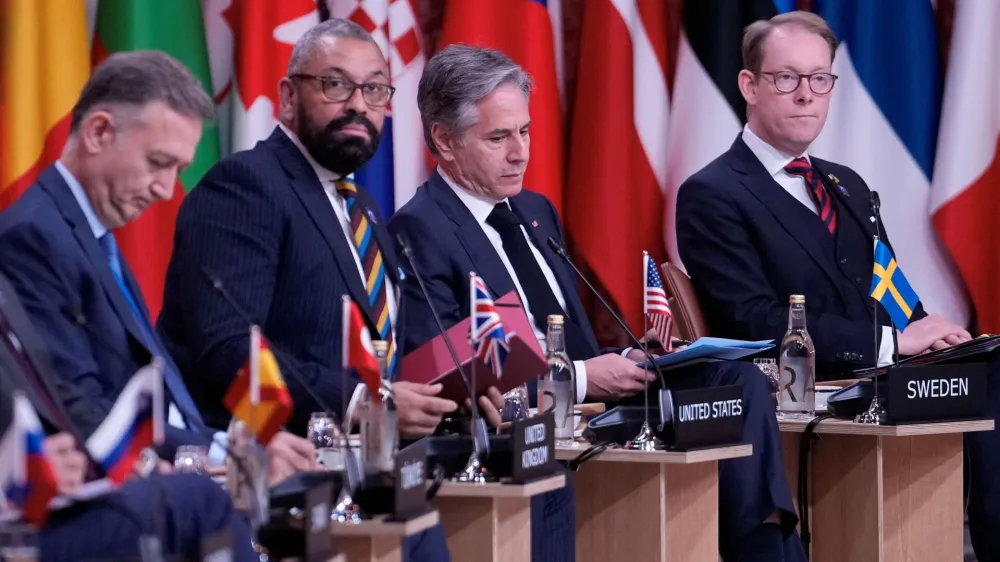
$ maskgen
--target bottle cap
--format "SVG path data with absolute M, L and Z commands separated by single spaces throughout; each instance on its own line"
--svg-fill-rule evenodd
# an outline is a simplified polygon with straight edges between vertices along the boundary
M 792 304 L 805 304 L 805 296 L 803 295 L 791 295 L 789 298 L 789 303 Z
M 550 324 L 562 325 L 564 323 L 564 319 L 563 315 L 549 315 L 547 318 L 547 322 Z
M 379 352 L 383 352 L 388 353 L 388 342 L 381 340 L 374 340 L 372 343 L 374 351 Z

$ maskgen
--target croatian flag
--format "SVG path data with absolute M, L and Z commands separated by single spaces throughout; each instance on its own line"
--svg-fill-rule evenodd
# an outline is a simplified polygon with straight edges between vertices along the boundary
M 19 510 L 25 520 L 37 526 L 44 524 L 49 512 L 48 504 L 58 493 L 55 477 L 43 451 L 44 434 L 41 424 L 30 402 L 19 390 L 9 399 L 13 399 L 12 418 L 0 441 L 0 486 L 2 490 L 5 508 Z
M 501 320 L 500 316 L 484 282 L 480 277 L 473 274 L 470 278 L 471 309 L 470 337 L 473 345 L 474 351 L 493 372 L 497 379 L 501 378 L 503 364 L 509 351 L 509 346 Z
M 379 206 L 381 213 L 387 218 L 410 199 L 418 186 L 426 181 L 429 173 L 420 115 L 417 106 L 417 89 L 426 61 L 421 45 L 419 24 L 416 17 L 416 10 L 412 0 L 325 0 L 331 17 L 350 19 L 367 30 L 382 50 L 390 68 L 390 82 L 397 89 L 388 110 L 378 149 L 372 160 L 354 174 L 355 183 L 367 189 Z
M 811 7 L 826 19 L 840 42 L 832 70 L 839 78 L 832 93 L 828 119 L 822 132 L 810 148 L 809 153 L 853 168 L 873 190 L 880 192 L 882 215 L 897 259 L 927 309 L 963 326 L 969 324 L 970 308 L 962 282 L 948 252 L 934 232 L 929 210 L 941 97 L 941 81 L 934 6 L 930 0 L 816 0 Z
M 139 370 L 131 379 L 119 396 L 107 417 L 86 442 L 87 449 L 94 461 L 99 464 L 109 479 L 116 484 L 122 483 L 132 472 L 135 462 L 142 450 L 163 441 L 164 407 L 162 368 L 157 360 Z

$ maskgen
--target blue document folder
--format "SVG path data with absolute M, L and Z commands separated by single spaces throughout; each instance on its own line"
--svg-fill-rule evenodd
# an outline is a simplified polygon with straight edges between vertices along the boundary
M 740 359 L 770 349 L 774 347 L 773 340 L 751 341 L 724 339 L 725 338 L 702 337 L 682 350 L 661 356 L 655 359 L 657 365 L 664 370 L 680 367 L 699 362 L 731 360 Z M 648 361 L 636 364 L 641 368 L 652 369 Z

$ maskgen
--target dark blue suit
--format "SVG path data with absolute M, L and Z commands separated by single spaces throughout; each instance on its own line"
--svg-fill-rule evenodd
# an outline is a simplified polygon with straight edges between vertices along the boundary
M 152 355 L 144 345 L 140 327 L 113 274 L 106 256 L 65 180 L 51 165 L 24 195 L 0 216 L 0 272 L 6 275 L 35 327 L 44 337 L 55 373 L 66 383 L 72 385 L 90 402 L 100 408 L 101 415 L 95 419 L 103 419 L 126 384 L 139 368 L 149 363 Z M 168 427 L 165 444 L 157 450 L 163 458 L 172 459 L 175 448 L 183 444 L 208 445 L 209 437 L 194 432 Z M 144 315 L 149 316 L 136 282 L 127 265 L 123 263 L 123 275 Z M 86 436 L 97 427 L 81 418 L 78 422 Z
M 767 382 L 756 368 L 748 364 L 732 363 L 696 366 L 686 369 L 667 383 L 676 388 L 731 384 L 743 384 L 746 409 L 745 440 L 754 446 L 754 457 L 720 462 L 721 544 L 724 557 L 729 559 L 739 547 L 740 541 L 776 509 L 784 510 L 783 525 L 786 534 L 790 534 L 797 520 L 784 474 L 779 439 Z M 468 271 L 477 271 L 496 298 L 514 289 L 513 282 L 492 244 L 473 215 L 441 177 L 436 173 L 390 221 L 390 232 L 405 234 L 409 239 L 431 295 L 446 327 L 469 316 Z M 590 346 L 589 357 L 571 357 L 575 360 L 586 360 L 601 353 L 577 292 L 574 273 L 547 245 L 550 236 L 563 243 L 562 227 L 554 208 L 544 196 L 525 190 L 508 200 L 512 210 L 520 219 L 532 242 L 551 268 L 564 296 L 566 312 L 581 328 Z M 535 518 L 533 537 L 558 537 L 559 543 L 533 544 L 535 559 L 560 559 L 557 544 L 571 550 L 573 542 L 572 495 L 563 498 L 546 496 L 545 510 L 550 516 L 546 522 Z M 404 294 L 406 311 L 406 349 L 413 349 L 438 334 L 427 307 L 415 284 L 407 284 Z M 533 516 L 542 511 L 534 509 Z
M 329 406 L 342 414 L 342 400 L 349 400 L 359 381 L 354 373 L 345 374 L 341 368 L 342 295 L 350 295 L 360 306 L 371 333 L 377 333 L 353 250 L 313 169 L 292 140 L 278 128 L 251 150 L 228 156 L 211 169 L 183 202 L 177 220 L 174 248 L 167 274 L 163 308 L 158 326 L 184 371 L 200 405 L 210 420 L 228 420 L 220 400 L 240 367 L 246 362 L 249 340 L 248 325 L 208 282 L 201 268 L 207 267 L 224 282 L 235 301 L 257 323 L 275 351 L 283 372 L 296 371 Z M 381 250 L 387 276 L 398 288 L 398 270 L 395 250 L 376 206 L 363 188 L 358 190 L 358 203 L 368 210 L 369 222 Z M 295 406 L 289 429 L 303 436 L 311 413 L 323 410 L 297 379 L 291 374 L 285 377 Z M 409 540 L 411 560 L 448 560 L 440 527 Z
M 872 276 L 874 226 L 869 208 L 869 187 L 852 169 L 810 156 L 833 199 L 838 218 L 836 234 L 832 237 L 815 214 L 777 184 L 740 136 L 729 150 L 685 182 L 679 190 L 677 205 L 677 235 L 680 254 L 696 288 L 712 332 L 720 336 L 753 339 L 781 339 L 787 327 L 788 295 L 806 295 L 807 325 L 816 347 L 818 377 L 838 378 L 859 367 L 870 367 L 877 359 L 873 330 L 873 306 L 868 292 Z M 1000 432 L 973 432 L 966 436 L 971 474 L 971 491 L 968 511 L 973 542 L 980 560 L 1000 560 L 1000 539 L 995 531 L 1000 525 Z M 991 359 L 989 388 L 991 412 L 1000 424 L 1000 357 Z M 879 325 L 891 325 L 883 308 L 877 307 Z M 911 322 L 927 316 L 921 305 L 916 306 Z M 880 225 L 883 242 L 889 243 L 884 227 Z

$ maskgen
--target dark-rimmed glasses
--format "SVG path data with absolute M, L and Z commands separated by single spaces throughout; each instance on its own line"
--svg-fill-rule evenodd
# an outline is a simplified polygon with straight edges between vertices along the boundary
M 802 79 L 806 79 L 812 92 L 819 95 L 826 94 L 830 92 L 833 88 L 838 76 L 830 73 L 821 73 L 803 74 L 787 71 L 781 71 L 779 72 L 755 72 L 756 75 L 765 75 L 770 77 L 777 91 L 781 93 L 792 93 L 798 88 Z
M 314 80 L 320 82 L 324 97 L 333 102 L 345 102 L 352 97 L 356 89 L 360 89 L 364 100 L 370 107 L 381 107 L 387 105 L 395 92 L 395 88 L 387 84 L 377 83 L 369 83 L 357 84 L 343 77 L 320 76 L 300 73 L 290 75 L 291 78 Z

